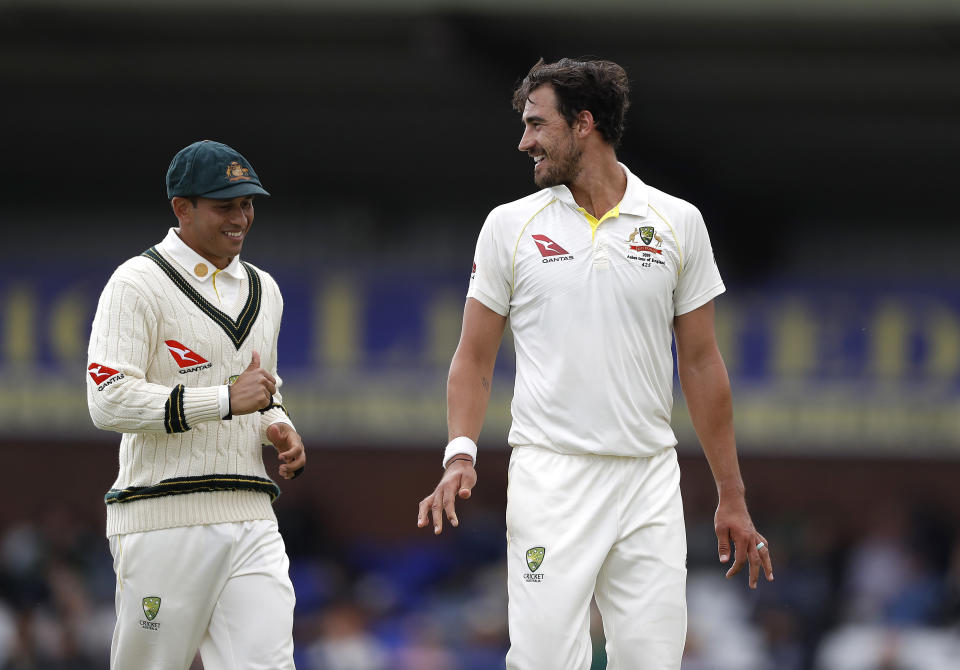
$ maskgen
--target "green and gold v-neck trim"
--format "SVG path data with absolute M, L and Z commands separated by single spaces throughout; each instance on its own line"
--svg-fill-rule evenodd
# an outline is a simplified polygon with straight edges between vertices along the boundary
M 248 264 L 240 261 L 248 277 L 248 297 L 237 319 L 233 319 L 215 307 L 194 288 L 154 246 L 141 254 L 154 261 L 180 290 L 203 312 L 223 329 L 238 350 L 249 334 L 260 312 L 262 297 L 262 287 L 258 273 Z

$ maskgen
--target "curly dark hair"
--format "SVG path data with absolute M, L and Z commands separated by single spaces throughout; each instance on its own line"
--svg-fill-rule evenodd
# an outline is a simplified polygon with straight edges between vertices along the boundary
M 530 70 L 514 91 L 513 106 L 516 111 L 522 112 L 531 93 L 540 86 L 551 85 L 557 95 L 560 113 L 572 125 L 580 111 L 589 110 L 594 118 L 597 129 L 606 141 L 616 149 L 624 133 L 626 112 L 629 107 L 629 81 L 625 70 L 618 64 L 605 60 L 578 60 L 563 58 L 554 63 L 547 63 L 541 58 Z

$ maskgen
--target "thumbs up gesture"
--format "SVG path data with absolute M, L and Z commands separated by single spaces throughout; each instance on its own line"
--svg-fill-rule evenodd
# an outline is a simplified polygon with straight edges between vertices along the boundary
M 260 356 L 257 351 L 253 351 L 251 363 L 237 379 L 235 383 L 229 387 L 230 409 L 232 415 L 240 415 L 249 414 L 266 407 L 271 403 L 273 395 L 276 391 L 276 379 L 260 366 Z

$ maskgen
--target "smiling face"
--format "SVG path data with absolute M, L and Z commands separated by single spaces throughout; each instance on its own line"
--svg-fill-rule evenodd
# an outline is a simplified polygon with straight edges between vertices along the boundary
M 218 200 L 200 197 L 196 199 L 196 207 L 190 199 L 178 197 L 173 198 L 172 205 L 180 224 L 180 236 L 184 243 L 218 268 L 223 269 L 240 253 L 244 240 L 252 225 L 254 217 L 253 196 L 248 195 L 226 200 Z
M 582 152 L 577 143 L 575 130 L 560 113 L 556 93 L 551 85 L 543 85 L 533 90 L 528 97 L 522 115 L 525 130 L 517 149 L 530 155 L 534 160 L 534 179 L 536 184 L 542 188 L 563 184 L 568 185 L 574 181 L 582 170 L 581 160 Z

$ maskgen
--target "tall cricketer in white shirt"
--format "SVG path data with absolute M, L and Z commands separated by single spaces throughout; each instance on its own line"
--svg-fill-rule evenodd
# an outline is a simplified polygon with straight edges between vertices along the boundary
M 671 428 L 673 361 L 670 343 L 676 342 L 679 375 L 695 427 L 716 480 L 719 497 L 716 519 L 719 559 L 726 562 L 735 546 L 731 577 L 749 561 L 749 586 L 755 588 L 761 567 L 773 579 L 769 549 L 749 517 L 735 448 L 729 380 L 714 338 L 712 298 L 724 291 L 702 216 L 694 206 L 644 184 L 615 158 L 628 86 L 622 68 L 607 61 L 564 61 L 535 65 L 514 98 L 526 127 L 518 149 L 535 159 L 534 176 L 542 191 L 492 210 L 480 232 L 460 339 L 447 382 L 449 443 L 442 462 L 446 470 L 436 489 L 419 504 L 418 525 L 441 533 L 444 515 L 457 527 L 455 500 L 468 498 L 476 481 L 476 443 L 485 415 L 496 354 L 509 315 L 518 365 L 513 399 L 507 513 L 510 648 L 506 664 L 510 670 L 559 669 L 582 670 L 590 667 L 589 603 L 595 595 L 603 619 L 609 669 L 679 670 L 686 629 L 685 578 L 686 545 L 674 435 Z M 599 103 L 592 108 L 590 95 L 607 89 L 622 97 L 620 130 L 613 130 Z

